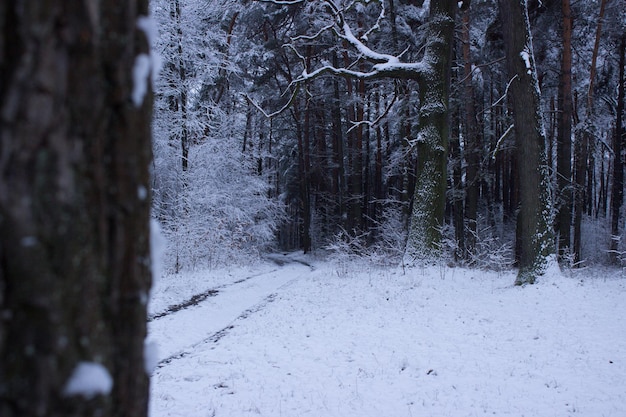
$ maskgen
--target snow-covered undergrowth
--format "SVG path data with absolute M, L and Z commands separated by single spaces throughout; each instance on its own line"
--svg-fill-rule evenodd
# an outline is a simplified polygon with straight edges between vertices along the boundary
M 565 276 L 553 271 L 533 286 L 514 287 L 515 272 L 496 273 L 439 267 L 409 270 L 360 268 L 358 273 L 337 273 L 331 264 L 317 264 L 317 269 L 294 280 L 260 309 L 236 321 L 219 340 L 198 345 L 187 355 L 158 368 L 152 378 L 151 417 L 259 416 L 353 416 L 357 417 L 432 416 L 613 416 L 626 415 L 626 278 L 618 272 L 595 274 L 588 270 Z M 211 320 L 212 316 L 201 316 L 197 320 Z M 210 302 L 219 303 L 219 295 Z

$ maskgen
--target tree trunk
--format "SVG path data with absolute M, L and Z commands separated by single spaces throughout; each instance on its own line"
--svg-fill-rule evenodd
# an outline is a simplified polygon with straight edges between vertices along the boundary
M 587 160 L 587 144 L 589 139 L 587 133 L 583 132 L 580 136 L 576 138 L 574 149 L 574 179 L 575 183 L 574 206 L 574 228 L 573 249 L 574 261 L 576 265 L 580 265 L 582 261 L 582 219 L 584 208 L 585 197 L 584 197 Z
M 183 48 L 184 38 L 183 40 L 180 0 L 174 0 L 170 14 L 176 28 L 176 38 L 177 43 L 176 50 L 176 55 L 177 61 L 173 63 L 176 67 L 174 72 L 178 74 L 179 85 L 174 86 L 175 90 L 179 92 L 178 97 L 175 98 L 176 112 L 180 112 L 181 120 L 180 145 L 181 145 L 181 165 L 183 173 L 188 171 L 190 142 L 189 134 L 188 119 L 189 118 L 187 106 L 188 95 L 187 92 L 187 73 Z M 184 176 L 183 185 L 186 189 L 188 179 Z
M 465 216 L 464 211 L 464 190 L 462 170 L 462 159 L 460 143 L 459 120 L 460 119 L 458 105 L 451 108 L 451 127 L 449 149 L 449 157 L 452 173 L 452 179 L 451 190 L 449 200 L 452 205 L 453 215 L 453 221 L 455 232 L 456 249 L 455 252 L 455 260 L 459 261 L 467 259 L 465 239 L 465 228 L 464 223 Z
M 547 171 L 544 132 L 540 106 L 540 95 L 533 54 L 530 28 L 525 0 L 499 0 L 500 17 L 503 27 L 508 29 L 503 31 L 507 62 L 508 73 L 511 80 L 510 92 L 513 105 L 520 188 L 520 207 L 517 219 L 517 235 L 519 259 L 519 271 L 516 284 L 521 285 L 534 282 L 545 270 L 548 255 L 552 252 L 551 213 L 549 205 L 549 176 Z
M 613 147 L 614 153 L 614 164 L 613 185 L 611 202 L 612 202 L 611 230 L 612 236 L 610 248 L 610 257 L 613 263 L 617 263 L 619 259 L 617 251 L 619 246 L 619 235 L 620 237 L 619 225 L 621 209 L 623 202 L 624 171 L 623 148 L 623 133 L 622 116 L 624 111 L 625 81 L 624 71 L 626 43 L 626 34 L 622 34 L 619 49 L 619 77 L 616 122 Z
M 480 175 L 481 141 L 476 116 L 471 60 L 470 39 L 470 12 L 468 8 L 463 13 L 462 38 L 462 45 L 464 68 L 464 75 L 463 73 L 465 96 L 464 100 L 465 118 L 465 138 L 466 142 L 465 153 L 465 158 L 467 163 L 466 174 L 466 189 L 465 216 L 467 219 L 467 237 L 466 241 L 467 253 L 470 256 L 475 253 L 476 240 L 477 236 L 477 221 L 478 205 L 480 186 Z
M 363 156 L 364 126 L 362 123 L 364 120 L 365 80 L 356 80 L 356 87 L 355 122 L 360 123 L 354 130 L 352 154 L 352 167 L 351 177 L 352 183 L 351 187 L 352 193 L 351 198 L 352 202 L 351 209 L 351 216 L 353 224 L 353 230 L 363 230 L 363 224 Z
M 345 171 L 344 160 L 345 162 L 344 149 L 344 137 L 342 127 L 341 99 L 338 80 L 336 78 L 332 80 L 333 90 L 333 96 L 331 108 L 332 110 L 332 136 L 333 158 L 333 191 L 336 197 L 336 216 L 343 221 L 347 214 L 345 198 L 346 196 Z M 337 55 L 333 54 L 334 64 L 336 66 Z
M 385 196 L 384 194 L 383 177 L 383 158 L 382 135 L 382 130 L 379 122 L 375 128 L 376 142 L 375 169 L 374 174 L 374 194 L 375 202 L 373 214 L 377 224 L 381 223 L 383 213 L 382 208 L 382 202 Z M 383 98 L 380 94 L 376 93 L 374 99 L 377 117 L 385 103 Z
M 400 192 L 400 199 L 406 211 L 405 212 L 407 223 L 410 223 L 412 207 L 413 195 L 415 189 L 416 177 L 416 152 L 411 147 L 409 143 L 412 136 L 412 118 L 410 102 L 411 100 L 411 90 L 408 83 L 404 85 L 403 92 L 405 102 L 403 111 L 401 112 L 402 116 L 400 117 L 399 126 L 401 130 L 401 142 L 402 152 L 405 157 L 402 168 L 398 186 L 396 187 Z
M 134 64 L 147 57 L 146 35 L 138 26 L 138 16 L 147 14 L 147 0 L 85 2 L 22 0 L 0 2 L 0 240 L 0 415 L 4 417 L 147 416 L 148 378 L 144 363 L 144 340 L 146 333 L 146 302 L 150 285 L 149 219 L 150 206 L 148 169 L 151 157 L 150 122 L 151 102 L 147 78 L 133 79 Z M 73 392 L 69 383 L 75 370 L 95 369 L 101 383 L 93 393 Z
M 588 159 L 590 155 L 591 144 L 593 139 L 588 128 L 576 139 L 575 148 L 575 179 L 576 187 L 574 201 L 574 257 L 576 265 L 581 265 L 582 259 L 582 216 L 588 204 L 588 198 L 586 198 L 585 189 L 587 193 L 592 192 L 588 185 L 591 181 L 587 179 L 587 186 L 585 181 L 590 172 Z M 589 124 L 594 112 L 594 103 L 593 96 L 597 67 L 597 61 L 602 30 L 602 26 L 605 12 L 606 0 L 601 0 L 595 39 L 591 62 L 589 83 L 587 95 L 587 104 L 585 124 Z
M 431 68 L 419 79 L 420 110 L 417 143 L 418 160 L 416 170 L 416 181 L 406 253 L 409 262 L 416 260 L 427 261 L 437 258 L 440 254 L 441 234 L 445 213 L 446 181 L 447 173 L 446 169 L 449 133 L 448 107 L 450 83 L 450 74 L 454 34 L 454 20 L 457 2 L 453 0 L 430 0 L 430 25 L 431 33 L 426 48 L 424 62 L 430 63 Z
M 559 91 L 559 105 L 557 151 L 557 182 L 559 195 L 557 220 L 558 248 L 559 261 L 561 260 L 570 252 L 571 238 L 572 206 L 573 202 L 572 197 L 571 137 L 572 133 L 572 48 L 571 44 L 572 36 L 572 21 L 570 5 L 570 0 L 562 0 L 562 39 L 563 45 Z
M 312 244 L 311 231 L 311 207 L 310 182 L 308 146 L 309 138 L 309 117 L 308 100 L 305 102 L 304 117 L 301 113 L 297 104 L 294 104 L 294 117 L 296 125 L 296 130 L 298 154 L 298 171 L 300 199 L 300 208 L 299 212 L 302 222 L 299 227 L 300 245 L 304 253 L 310 253 Z M 304 122 L 300 121 L 303 117 Z

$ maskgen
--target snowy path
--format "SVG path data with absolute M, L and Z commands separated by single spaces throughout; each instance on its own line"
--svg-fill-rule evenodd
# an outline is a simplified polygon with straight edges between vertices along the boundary
M 148 327 L 149 340 L 158 341 L 159 366 L 183 356 L 199 344 L 218 340 L 228 328 L 232 327 L 233 322 L 240 318 L 244 318 L 250 313 L 270 301 L 275 293 L 309 272 L 311 268 L 301 264 L 291 264 L 260 274 L 241 278 L 233 282 L 209 289 L 186 300 L 172 308 L 153 315 L 154 319 L 149 322 Z
M 182 351 L 189 352 L 159 367 L 152 376 L 150 417 L 299 417 L 365 417 L 468 416 L 609 417 L 626 416 L 626 278 L 618 272 L 605 273 L 586 271 L 568 277 L 554 271 L 532 287 L 513 287 L 514 272 L 495 273 L 473 270 L 440 268 L 399 270 L 364 269 L 361 265 L 332 266 L 317 263 L 315 272 L 304 266 L 289 265 L 225 288 L 221 295 L 152 323 L 153 335 L 166 356 Z

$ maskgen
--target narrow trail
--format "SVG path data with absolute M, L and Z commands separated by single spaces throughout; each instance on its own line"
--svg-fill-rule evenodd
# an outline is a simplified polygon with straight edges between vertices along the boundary
M 277 296 L 277 293 L 273 293 L 266 297 L 260 302 L 254 306 L 244 311 L 231 323 L 225 327 L 202 340 L 197 342 L 193 345 L 180 352 L 165 358 L 162 358 L 158 363 L 156 368 L 158 369 L 163 367 L 175 360 L 183 358 L 194 351 L 196 347 L 209 343 L 216 343 L 225 336 L 227 335 L 230 330 L 234 328 L 237 321 L 243 320 L 262 309 L 268 304 L 274 301 Z
M 218 286 L 215 287 L 194 295 L 186 300 L 182 302 L 168 306 L 166 309 L 148 316 L 148 322 L 164 317 L 177 312 L 197 305 L 208 298 L 213 297 L 218 295 L 220 291 L 234 285 L 240 284 L 254 278 L 265 275 L 269 275 L 279 270 L 277 269 L 270 270 L 272 271 L 252 275 L 238 280 L 234 282 Z
M 311 265 L 300 262 L 286 262 L 278 268 L 261 274 L 253 275 L 225 285 L 216 287 L 195 295 L 180 303 L 170 306 L 165 310 L 151 316 L 148 325 L 149 339 L 158 343 L 159 357 L 158 368 L 163 367 L 174 360 L 184 357 L 193 351 L 197 346 L 208 343 L 215 343 L 223 337 L 235 326 L 237 321 L 242 320 L 257 312 L 277 297 L 282 289 L 311 273 L 313 269 Z

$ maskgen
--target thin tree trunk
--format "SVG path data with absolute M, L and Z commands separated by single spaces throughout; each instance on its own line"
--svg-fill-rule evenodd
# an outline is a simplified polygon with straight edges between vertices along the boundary
M 235 25 L 239 16 L 239 12 L 235 12 L 232 17 L 228 26 L 225 48 L 223 52 L 223 57 L 219 67 L 217 83 L 217 89 L 213 100 L 216 105 L 219 104 L 224 94 L 228 89 L 229 85 L 227 76 L 228 72 L 228 63 L 230 56 L 230 51 Z
M 598 24 L 596 30 L 596 34 L 594 42 L 594 46 L 592 52 L 592 57 L 588 90 L 587 95 L 587 116 L 589 117 L 593 114 L 594 104 L 593 99 L 596 75 L 597 73 L 597 61 L 599 53 L 599 49 L 606 6 L 606 0 L 601 0 L 600 5 L 600 9 L 598 19 Z
M 596 147 L 596 138 L 590 135 L 589 140 L 587 143 L 588 147 L 587 154 L 587 182 L 585 194 L 586 199 L 585 202 L 585 209 L 589 217 L 593 216 L 593 210 L 595 205 L 596 191 L 595 159 Z
M 391 26 L 391 31 L 392 37 L 393 47 L 396 48 L 398 44 L 398 37 L 397 32 L 396 15 L 394 1 L 395 0 L 388 0 L 389 19 Z
M 364 125 L 360 122 L 364 122 L 365 80 L 357 80 L 357 101 L 355 110 L 355 122 L 360 123 L 355 129 L 354 142 L 352 152 L 353 157 L 352 176 L 352 216 L 354 228 L 359 230 L 363 230 L 363 202 L 364 198 L 363 181 L 363 160 L 364 154 L 363 150 L 364 132 Z
M 462 158 L 460 145 L 459 118 L 460 118 L 458 106 L 455 106 L 451 111 L 451 129 L 449 149 L 449 156 L 452 172 L 452 179 L 450 199 L 452 204 L 453 216 L 453 221 L 455 232 L 456 249 L 454 254 L 457 261 L 467 259 L 465 239 L 464 210 L 464 189 L 462 177 Z
M 625 63 L 626 41 L 626 33 L 622 35 L 619 48 L 619 76 L 616 123 L 613 143 L 614 161 L 613 185 L 611 203 L 612 203 L 611 230 L 612 235 L 610 249 L 610 257 L 613 263 L 617 263 L 619 260 L 618 252 L 620 231 L 619 226 L 623 201 L 624 173 L 623 142 L 623 129 L 622 118 L 624 110 L 625 82 L 624 69 Z
M 562 37 L 563 47 L 561 63 L 561 70 L 559 88 L 559 107 L 557 149 L 557 183 L 559 195 L 557 221 L 558 249 L 559 260 L 563 260 L 570 251 L 571 240 L 572 206 L 573 202 L 572 193 L 572 169 L 571 164 L 572 150 L 571 145 L 572 137 L 572 48 L 571 44 L 572 32 L 572 20 L 570 4 L 570 0 L 562 0 Z
M 383 159 L 382 136 L 382 128 L 381 130 L 380 122 L 376 127 L 375 133 L 376 137 L 376 148 L 375 163 L 374 184 L 375 190 L 374 189 L 375 205 L 374 214 L 377 224 L 382 220 L 382 202 L 384 198 L 383 173 Z M 374 102 L 375 102 L 377 118 L 381 110 L 381 105 L 382 103 L 384 108 L 384 98 L 376 92 Z
M 464 75 L 463 73 L 465 97 L 464 101 L 465 119 L 464 118 L 466 128 L 465 137 L 466 142 L 465 153 L 465 158 L 467 162 L 466 175 L 466 189 L 465 216 L 467 220 L 467 237 L 466 242 L 467 254 L 472 255 L 475 251 L 477 232 L 478 205 L 480 186 L 480 177 L 481 139 L 479 133 L 476 117 L 471 58 L 470 43 L 470 11 L 468 9 L 463 12 L 462 35 L 462 45 L 464 68 Z
M 547 159 L 548 165 L 550 172 L 554 172 L 553 159 L 554 159 L 555 141 L 558 141 L 557 132 L 557 128 L 559 116 L 557 114 L 557 110 L 554 96 L 550 100 L 549 122 L 549 126 L 546 139 L 548 147 L 547 152 Z
M 177 98 L 177 110 L 181 116 L 181 132 L 180 136 L 181 152 L 181 164 L 183 172 L 188 171 L 190 140 L 189 135 L 187 102 L 188 96 L 187 92 L 186 79 L 187 74 L 186 71 L 183 47 L 183 41 L 180 0 L 175 0 L 172 5 L 171 16 L 174 21 L 176 27 L 178 44 L 176 49 L 177 53 L 176 70 L 178 74 L 180 85 L 176 86 L 179 91 L 179 95 Z M 188 185 L 184 179 L 184 186 Z
M 580 265 L 582 258 L 582 219 L 584 208 L 585 196 L 584 198 L 587 160 L 587 148 L 588 136 L 584 131 L 581 136 L 575 139 L 574 160 L 575 165 L 574 180 L 576 185 L 574 199 L 574 245 L 573 249 L 575 265 Z
M 310 102 L 307 98 L 304 111 L 304 120 L 302 140 L 300 147 L 302 153 L 303 175 L 302 183 L 303 219 L 302 248 L 304 253 L 309 253 L 312 248 L 311 221 L 312 219 L 311 182 L 310 145 L 311 141 L 310 108 Z
M 406 211 L 406 217 L 409 222 L 412 208 L 413 196 L 413 192 L 415 188 L 416 178 L 416 152 L 410 147 L 409 142 L 412 135 L 412 125 L 411 120 L 412 118 L 410 102 L 410 89 L 408 85 L 405 85 L 404 96 L 405 96 L 404 117 L 400 124 L 401 128 L 402 152 L 406 157 L 404 161 L 404 165 L 401 176 L 399 180 L 400 199 L 404 204 Z
M 332 122 L 333 151 L 335 168 L 334 173 L 334 181 L 336 185 L 336 194 L 337 214 L 343 222 L 347 214 L 346 209 L 346 184 L 345 177 L 346 173 L 345 162 L 345 151 L 344 136 L 342 126 L 341 95 L 340 97 L 339 83 L 337 79 L 333 79 Z M 333 65 L 337 66 L 338 59 L 336 54 L 333 54 Z
M 606 213 L 608 202 L 608 185 L 611 166 L 610 162 L 607 164 L 609 165 L 605 170 L 604 155 L 604 151 L 600 161 L 600 178 L 599 193 L 598 200 L 596 208 L 596 219 L 601 215 L 606 218 Z
M 305 103 L 304 116 L 296 103 L 293 112 L 296 125 L 296 130 L 298 153 L 298 171 L 300 198 L 299 214 L 302 222 L 299 227 L 299 232 L 300 246 L 304 253 L 310 252 L 311 248 L 311 208 L 308 157 L 307 152 L 308 146 L 304 144 L 309 141 L 308 104 Z
M 586 178 L 585 174 L 588 170 L 589 162 L 588 163 L 590 143 L 592 139 L 587 129 L 576 139 L 575 148 L 575 178 L 576 186 L 574 200 L 574 257 L 576 265 L 581 265 L 582 259 L 582 217 L 588 202 L 585 192 L 590 193 L 591 189 L 587 186 L 591 179 L 588 179 L 586 188 Z M 593 93 L 597 69 L 597 60 L 602 30 L 602 26 L 605 12 L 606 0 L 601 0 L 598 22 L 592 55 L 589 85 L 587 95 L 586 123 L 590 123 L 594 110 Z
M 364 214 L 362 224 L 363 230 L 368 232 L 368 245 L 372 243 L 374 238 L 373 227 L 376 221 L 373 204 L 374 200 L 372 193 L 373 192 L 371 172 L 372 154 L 371 144 L 372 134 L 372 126 L 366 125 L 364 135 L 364 150 L 363 173 L 362 177 L 363 185 L 363 194 L 362 205 Z M 373 104 L 372 106 L 373 95 L 369 93 L 366 97 L 365 108 L 365 120 L 371 120 L 376 114 L 372 114 Z M 377 86 L 373 86 L 372 89 L 377 89 Z

